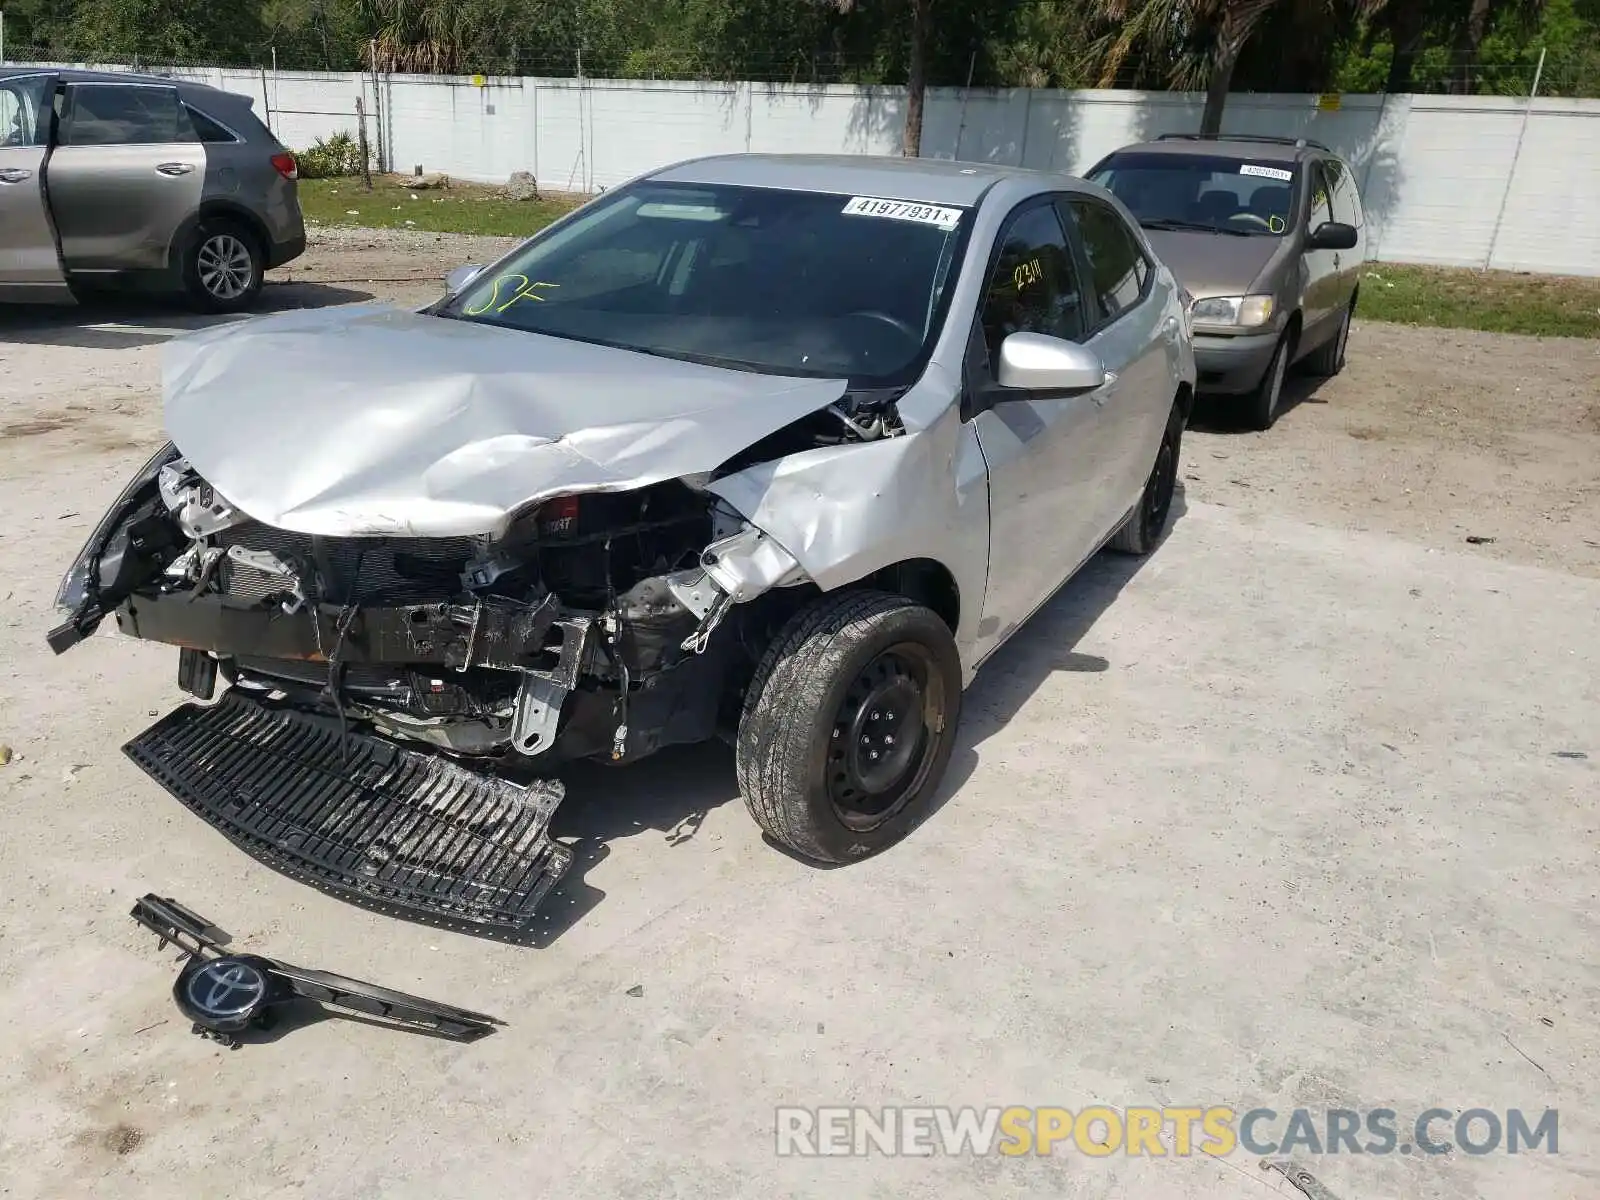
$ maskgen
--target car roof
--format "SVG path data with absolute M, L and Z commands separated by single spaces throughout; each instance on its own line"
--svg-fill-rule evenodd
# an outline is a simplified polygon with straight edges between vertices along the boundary
M 133 84 L 145 84 L 176 87 L 182 92 L 229 96 L 239 96 L 200 82 L 149 73 L 115 72 L 71 68 L 13 66 L 0 68 L 0 79 L 45 74 L 52 74 L 64 82 L 75 83 L 91 82 Z
M 1230 155 L 1268 161 L 1294 162 L 1311 155 L 1332 154 L 1324 147 L 1307 139 L 1252 138 L 1248 135 L 1224 135 L 1216 138 L 1178 136 L 1123 146 L 1113 153 L 1163 154 L 1177 157 Z
M 973 207 L 998 182 L 1013 180 L 1037 184 L 1040 190 L 1073 190 L 1079 181 L 1064 175 L 997 165 L 941 159 L 854 155 L 758 154 L 712 156 L 682 162 L 649 174 L 648 179 L 666 182 L 759 187 L 887 198 L 918 203 Z

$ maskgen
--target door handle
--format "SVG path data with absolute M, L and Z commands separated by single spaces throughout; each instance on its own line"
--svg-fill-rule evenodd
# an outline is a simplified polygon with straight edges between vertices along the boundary
M 32 177 L 32 171 L 22 168 L 9 167 L 0 169 L 0 183 L 20 183 Z
M 1334 255 L 1333 262 L 1336 269 L 1341 266 L 1341 258 L 1340 254 L 1336 252 Z
M 191 164 L 174 162 L 160 164 L 156 168 L 157 172 L 170 177 L 178 177 L 192 172 L 194 168 Z

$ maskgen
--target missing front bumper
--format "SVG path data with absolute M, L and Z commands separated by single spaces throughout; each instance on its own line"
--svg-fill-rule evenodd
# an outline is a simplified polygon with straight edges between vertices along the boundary
M 293 709 L 269 706 L 234 690 L 213 706 L 184 705 L 126 744 L 125 753 L 189 808 L 267 866 L 354 903 L 408 919 L 483 936 L 523 942 L 533 935 L 535 909 L 570 867 L 572 851 L 548 837 L 548 821 L 564 795 L 560 782 L 543 780 L 524 787 L 370 735 L 350 731 L 342 737 L 336 721 Z

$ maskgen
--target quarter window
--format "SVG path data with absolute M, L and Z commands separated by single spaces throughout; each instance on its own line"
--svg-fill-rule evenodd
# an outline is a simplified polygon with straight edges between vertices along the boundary
M 1091 275 L 1091 282 L 1105 321 L 1111 320 L 1136 304 L 1143 295 L 1149 276 L 1150 267 L 1134 236 L 1120 217 L 1105 205 L 1088 200 L 1072 199 L 1068 204 L 1077 225 Z
M 1001 343 L 1011 334 L 1021 332 L 1039 333 L 1069 340 L 1080 340 L 1085 332 L 1082 296 L 1065 233 L 1054 207 L 1042 203 L 1017 216 L 1003 236 L 997 261 L 985 294 L 981 320 L 990 365 L 997 363 Z
M 61 143 L 73 146 L 93 146 L 192 143 L 199 140 L 173 89 L 115 84 L 81 84 L 71 88 L 67 122 Z
M 238 140 L 235 136 L 217 122 L 200 111 L 184 105 L 184 112 L 202 143 L 232 143 Z

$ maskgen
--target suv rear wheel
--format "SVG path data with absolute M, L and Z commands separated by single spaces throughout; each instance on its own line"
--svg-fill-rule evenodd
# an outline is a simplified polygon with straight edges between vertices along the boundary
M 951 630 L 935 612 L 906 598 L 875 591 L 849 591 L 822 596 L 793 616 L 767 649 L 746 695 L 735 747 L 737 777 L 751 815 L 772 839 L 804 858 L 827 863 L 848 862 L 884 850 L 908 834 L 931 805 L 951 756 L 961 700 L 961 666 Z
M 241 311 L 252 303 L 261 289 L 264 270 L 263 254 L 255 236 L 239 222 L 223 219 L 210 219 L 202 222 L 181 265 L 184 289 L 192 305 L 203 312 L 224 313 Z

